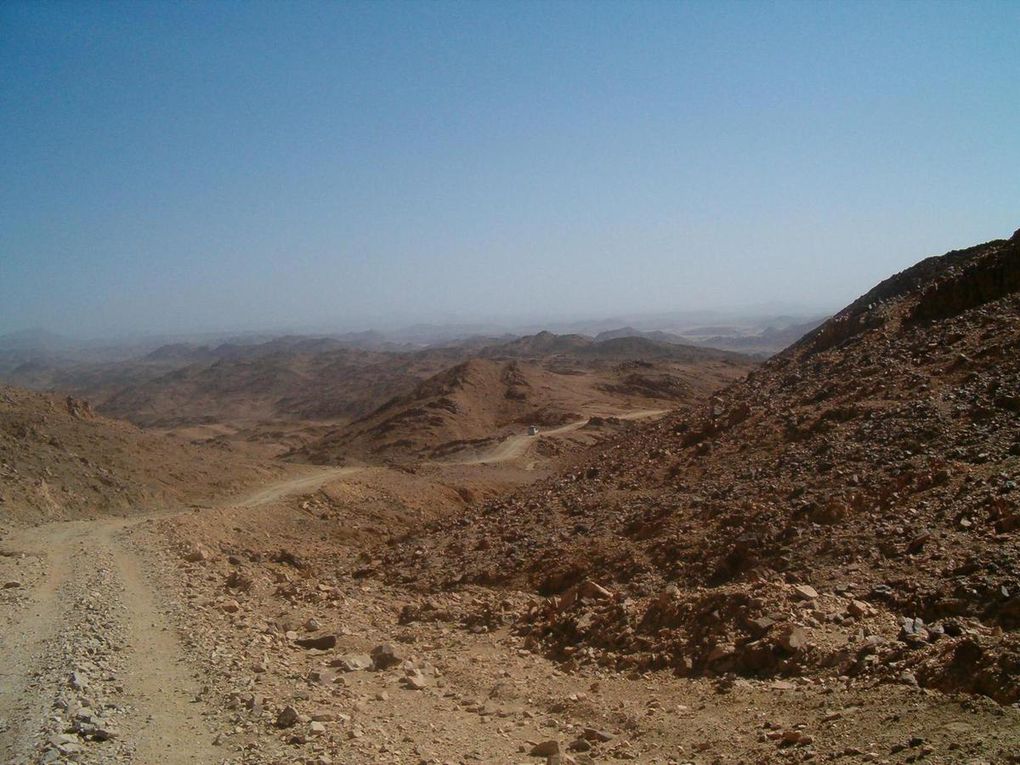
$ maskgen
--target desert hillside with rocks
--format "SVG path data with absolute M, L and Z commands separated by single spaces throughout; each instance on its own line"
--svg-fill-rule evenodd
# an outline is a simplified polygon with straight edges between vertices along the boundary
M 347 425 L 328 431 L 295 454 L 317 463 L 333 463 L 348 456 L 436 458 L 466 449 L 477 449 L 530 426 L 554 428 L 594 416 L 610 416 L 631 412 L 663 410 L 701 397 L 723 384 L 745 374 L 753 365 L 749 359 L 737 355 L 668 346 L 610 348 L 607 354 L 594 354 L 592 342 L 547 333 L 485 350 L 485 358 L 472 358 L 424 380 L 406 395 L 392 398 L 370 414 Z
M 31 392 L 7 386 L 0 386 L 0 523 L 64 520 L 110 514 L 136 514 L 168 507 L 175 508 L 188 501 L 220 496 L 279 474 L 281 469 L 240 457 L 227 448 L 199 448 L 167 436 L 146 432 L 131 424 L 97 415 L 87 401 Z
M 629 2 L 368 1 L 338 2 L 0 2 L 0 649 L 0 765 L 1020 765 L 1020 233 L 1017 229 L 1020 3 Z
M 1020 235 L 927 260 L 887 280 L 768 362 L 622 331 L 600 339 L 549 333 L 425 349 L 357 348 L 298 338 L 227 347 L 164 346 L 153 356 L 63 370 L 138 425 L 106 419 L 80 398 L 4 387 L 0 393 L 0 581 L 0 645 L 12 670 L 0 688 L 0 760 L 21 763 L 425 764 L 499 762 L 587 765 L 628 760 L 656 765 L 766 763 L 1010 763 L 1020 749 L 1020 601 L 1017 478 L 1020 455 Z
M 41 390 L 69 391 L 90 401 L 97 412 L 144 427 L 180 432 L 186 438 L 266 445 L 268 449 L 297 445 L 320 423 L 336 425 L 367 414 L 389 398 L 408 391 L 421 380 L 465 359 L 465 352 L 459 348 L 432 349 L 424 353 L 356 346 L 330 339 L 287 337 L 262 342 L 224 343 L 216 346 L 166 345 L 137 357 L 108 362 L 39 363 L 15 368 L 6 376 L 11 382 Z
M 539 423 L 637 409 L 658 409 L 686 401 L 747 372 L 757 361 L 739 354 L 638 338 L 615 339 L 597 343 L 589 336 L 542 333 L 508 340 L 472 337 L 453 343 L 416 349 L 384 342 L 371 333 L 322 338 L 294 336 L 215 345 L 167 344 L 141 355 L 107 362 L 89 362 L 76 357 L 63 362 L 44 354 L 39 361 L 22 363 L 6 373 L 7 381 L 42 391 L 57 391 L 88 400 L 96 412 L 195 442 L 210 441 L 269 458 L 286 453 L 315 462 L 331 464 L 349 458 L 417 457 L 506 435 L 506 426 L 531 412 Z M 475 407 L 453 413 L 439 427 L 433 391 L 444 387 L 444 380 L 458 376 L 457 368 L 479 370 L 488 362 L 520 362 L 528 377 L 547 378 L 503 411 L 486 400 L 490 413 L 477 422 Z M 486 390 L 479 377 L 470 387 L 479 398 L 524 395 L 525 386 L 512 390 L 497 380 Z M 419 409 L 434 417 L 411 415 Z
M 1017 481 L 1020 470 L 1020 234 L 924 261 L 882 283 L 766 365 L 713 396 L 706 405 L 682 410 L 599 448 L 557 477 L 448 521 L 397 546 L 386 565 L 394 581 L 441 590 L 470 583 L 519 589 L 550 597 L 513 616 L 514 630 L 572 667 L 595 662 L 621 670 L 665 668 L 685 676 L 839 676 L 985 694 L 1006 705 L 1020 701 L 1020 511 Z

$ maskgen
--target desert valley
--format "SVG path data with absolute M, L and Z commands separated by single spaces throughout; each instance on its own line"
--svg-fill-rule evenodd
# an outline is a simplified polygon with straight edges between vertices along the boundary
M 927 259 L 888 279 L 772 356 L 748 337 L 694 343 L 641 331 L 464 338 L 419 346 L 374 336 L 284 337 L 212 344 L 178 343 L 97 360 L 7 347 L 0 396 L 0 761 L 15 763 L 609 763 L 1010 763 L 1020 757 L 1020 232 L 1012 237 Z
M 1020 765 L 1020 110 L 1020 2 L 628 0 L 0 0 L 0 765 Z

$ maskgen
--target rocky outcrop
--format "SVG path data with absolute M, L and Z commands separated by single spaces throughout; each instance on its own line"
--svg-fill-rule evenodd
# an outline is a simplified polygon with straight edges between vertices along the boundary
M 701 407 L 686 409 L 598 448 L 575 468 L 528 491 L 478 509 L 476 516 L 448 522 L 392 550 L 392 578 L 442 588 L 469 582 L 529 590 L 549 599 L 517 617 L 518 630 L 565 662 L 598 662 L 617 667 L 668 667 L 682 673 L 769 676 L 811 673 L 864 674 L 896 683 L 905 671 L 923 684 L 974 691 L 1007 703 L 1020 699 L 1020 689 L 1010 678 L 1018 653 L 1020 621 L 1020 420 L 1020 241 L 1013 238 L 928 259 L 876 287 L 819 329 Z M 584 580 L 596 581 L 615 597 L 564 606 L 561 595 Z

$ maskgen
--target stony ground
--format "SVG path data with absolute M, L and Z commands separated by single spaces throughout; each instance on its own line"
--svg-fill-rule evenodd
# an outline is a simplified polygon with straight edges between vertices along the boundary
M 504 625 L 532 596 L 473 587 L 427 597 L 384 584 L 362 546 L 330 548 L 312 537 L 302 546 L 301 529 L 309 530 L 305 507 L 318 496 L 305 479 L 258 493 L 262 501 L 229 508 L 229 525 L 216 511 L 130 521 L 106 520 L 45 525 L 20 531 L 3 540 L 2 572 L 4 681 L 0 694 L 0 760 L 5 762 L 160 763 L 526 763 L 630 760 L 645 763 L 871 762 L 1006 763 L 1020 755 L 1020 710 L 978 697 L 947 695 L 902 684 L 869 684 L 843 677 L 755 681 L 732 677 L 682 679 L 667 671 L 622 673 L 593 665 L 572 669 L 541 654 Z M 294 529 L 281 549 L 279 523 Z M 312 496 L 286 497 L 288 488 Z
M 439 593 L 471 583 L 558 597 L 515 619 L 516 628 L 565 661 L 602 664 L 618 670 L 660 668 L 691 676 L 863 678 L 986 695 L 1003 704 L 1020 703 L 1020 352 L 1020 235 L 922 262 L 882 283 L 813 333 L 699 408 L 681 410 L 614 440 L 543 482 L 445 518 L 390 546 L 381 568 L 393 583 Z
M 211 737 L 204 734 L 203 706 L 193 703 L 199 687 L 187 665 L 188 660 L 144 576 L 139 552 L 125 535 L 133 521 L 103 520 L 51 524 L 22 530 L 3 541 L 4 592 L 2 646 L 6 667 L 0 697 L 0 759 L 5 762 L 114 762 L 185 763 L 212 754 Z
M 1020 763 L 1020 511 L 1017 507 L 1020 405 L 1020 233 L 1015 238 L 924 262 L 884 283 L 749 379 L 720 393 L 705 411 L 680 412 L 593 449 L 544 481 L 536 458 L 575 450 L 590 434 L 580 426 L 505 442 L 459 463 L 320 470 L 266 479 L 242 499 L 193 503 L 186 513 L 41 523 L 0 534 L 0 763 L 456 764 L 637 762 L 661 765 L 767 763 Z M 531 484 L 507 498 L 508 487 Z

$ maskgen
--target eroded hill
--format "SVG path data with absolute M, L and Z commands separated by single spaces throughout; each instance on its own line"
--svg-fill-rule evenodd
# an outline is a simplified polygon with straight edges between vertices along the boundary
M 511 432 L 522 432 L 527 426 L 558 427 L 593 416 L 649 409 L 665 409 L 706 396 L 710 391 L 746 373 L 752 366 L 750 360 L 734 355 L 694 350 L 693 359 L 685 350 L 664 345 L 655 361 L 648 360 L 649 348 L 636 347 L 629 340 L 603 354 L 589 341 L 579 345 L 574 335 L 561 342 L 548 333 L 490 349 L 484 358 L 474 358 L 443 371 L 422 382 L 406 395 L 395 397 L 364 418 L 331 430 L 295 454 L 317 463 L 333 463 L 349 458 L 434 458 L 495 442 Z M 525 353 L 551 353 L 553 357 L 504 360 Z
M 72 519 L 110 513 L 139 514 L 194 499 L 204 500 L 233 492 L 239 487 L 276 474 L 277 470 L 250 462 L 225 448 L 199 448 L 170 437 L 144 432 L 135 426 L 96 415 L 86 401 L 42 394 L 0 385 L 0 513 L 4 522 Z
M 435 528 L 393 550 L 387 569 L 395 580 L 425 583 L 435 590 L 469 582 L 521 589 L 552 597 L 515 614 L 517 629 L 569 663 L 597 662 L 618 667 L 670 667 L 683 674 L 834 674 L 980 692 L 1005 703 L 1020 700 L 1020 387 L 1020 233 L 1012 238 L 929 259 L 884 282 L 782 354 L 711 399 L 710 405 L 683 410 L 595 450 L 566 474 Z

